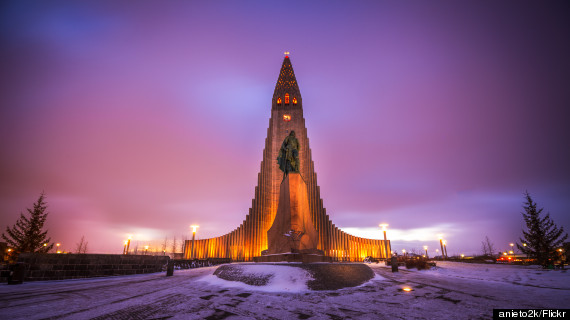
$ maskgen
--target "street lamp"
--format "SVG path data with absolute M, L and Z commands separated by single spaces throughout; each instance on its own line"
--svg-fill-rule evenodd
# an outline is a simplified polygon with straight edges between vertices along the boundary
M 428 259 L 429 259 L 428 253 L 427 248 L 428 250 L 428 246 L 423 246 L 423 247 L 425 251 L 426 256 L 425 254 L 427 260 Z
M 448 258 L 448 256 L 446 244 L 446 240 L 443 240 L 443 246 L 445 257 Z
M 402 248 L 403 256 L 406 257 L 406 251 L 407 250 L 403 249 Z
M 126 255 L 127 251 L 128 240 L 125 240 L 124 243 L 124 247 L 123 254 Z
M 386 265 L 388 262 L 388 246 L 386 233 L 387 231 L 388 224 L 380 224 L 379 226 L 382 228 L 384 237 L 385 252 L 386 258 Z
M 443 239 L 443 234 L 439 234 L 438 236 L 441 248 L 442 256 L 442 260 L 445 260 L 444 254 Z
M 59 251 L 60 243 L 56 243 L 56 248 L 57 246 L 56 253 L 61 253 L 60 249 Z
M 509 246 L 510 244 L 511 250 L 514 254 L 514 243 L 510 243 Z
M 149 247 L 147 244 L 146 246 L 144 246 L 145 250 L 145 254 L 146 256 Z
M 461 254 L 461 259 L 465 258 L 464 257 L 464 254 Z
M 196 225 L 191 225 L 192 231 L 192 244 L 191 248 L 190 259 L 194 259 L 194 252 L 195 236 L 197 229 L 200 226 Z

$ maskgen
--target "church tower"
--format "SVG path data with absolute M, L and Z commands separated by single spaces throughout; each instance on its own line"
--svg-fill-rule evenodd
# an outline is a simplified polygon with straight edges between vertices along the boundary
M 191 243 L 187 240 L 185 258 L 230 258 L 236 261 L 251 261 L 253 257 L 261 256 L 261 251 L 268 249 L 267 232 L 273 222 L 277 211 L 280 187 L 284 173 L 278 168 L 277 159 L 281 143 L 290 132 L 294 130 L 299 143 L 300 174 L 307 185 L 311 219 L 318 234 L 318 248 L 336 261 L 361 261 L 365 257 L 385 258 L 388 249 L 383 240 L 366 239 L 352 236 L 338 229 L 330 220 L 323 205 L 312 158 L 303 111 L 302 97 L 288 53 L 285 54 L 272 99 L 271 115 L 256 188 L 251 207 L 242 224 L 230 233 L 216 238 L 196 240 L 194 253 L 190 253 Z

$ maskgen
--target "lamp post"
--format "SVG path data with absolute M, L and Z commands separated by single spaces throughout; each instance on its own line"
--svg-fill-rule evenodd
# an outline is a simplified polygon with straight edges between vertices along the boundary
M 128 240 L 126 240 L 124 241 L 124 245 L 123 254 L 126 255 L 127 253 L 127 248 Z
M 425 250 L 426 258 L 427 259 L 429 259 L 428 253 L 427 249 L 428 251 L 428 246 L 423 246 L 424 250 Z
M 56 243 L 56 253 L 61 253 L 60 249 L 59 251 L 60 244 L 61 243 Z
M 511 250 L 513 252 L 513 256 L 515 251 L 514 248 L 514 243 L 510 243 L 509 246 L 510 244 Z
M 443 240 L 443 248 L 445 251 L 445 257 L 448 258 L 448 256 L 446 244 L 446 240 Z
M 197 225 L 193 225 L 191 226 L 192 230 L 192 244 L 191 248 L 190 259 L 194 259 L 194 248 L 195 236 L 197 229 L 199 226 Z
M 402 249 L 403 255 L 405 259 L 406 257 L 406 250 L 404 249 Z
M 147 244 L 144 248 L 145 248 L 144 254 L 146 255 L 149 247 Z
M 388 263 L 389 253 L 388 248 L 387 237 L 386 235 L 388 224 L 380 224 L 379 226 L 382 228 L 384 237 L 385 252 L 386 258 L 386 264 Z
M 445 260 L 444 254 L 443 239 L 443 235 L 441 234 L 439 234 L 439 241 L 440 243 L 442 256 L 442 260 Z

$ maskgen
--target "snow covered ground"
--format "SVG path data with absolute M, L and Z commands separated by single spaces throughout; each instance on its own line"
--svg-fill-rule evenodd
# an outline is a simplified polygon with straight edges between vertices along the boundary
M 419 271 L 400 268 L 400 272 L 392 273 L 390 269 L 380 264 L 369 265 L 378 276 L 361 286 L 333 291 L 310 291 L 303 283 L 311 277 L 301 269 L 282 266 L 251 266 L 250 272 L 259 275 L 273 275 L 265 287 L 258 287 L 214 278 L 215 267 L 175 271 L 174 277 L 165 277 L 165 273 L 77 280 L 30 282 L 19 285 L 0 285 L 0 319 L 168 319 L 431 319 L 492 319 L 492 308 L 570 308 L 570 272 L 547 270 L 531 267 L 499 265 L 468 264 L 452 262 L 439 262 L 436 269 Z M 412 289 L 408 293 L 404 288 Z

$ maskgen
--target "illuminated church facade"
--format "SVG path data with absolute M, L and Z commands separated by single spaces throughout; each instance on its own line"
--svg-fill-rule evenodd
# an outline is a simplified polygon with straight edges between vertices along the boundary
M 185 259 L 230 258 L 234 261 L 252 261 L 254 257 L 260 256 L 262 251 L 268 249 L 267 232 L 272 224 L 276 214 L 279 200 L 280 185 L 283 179 L 283 173 L 279 168 L 276 160 L 283 140 L 293 130 L 301 146 L 299 151 L 300 173 L 307 186 L 309 204 L 312 222 L 318 234 L 318 249 L 322 251 L 334 261 L 361 261 L 368 256 L 375 258 L 386 258 L 390 249 L 390 243 L 383 240 L 369 239 L 354 236 L 342 231 L 332 222 L 323 205 L 315 171 L 303 116 L 303 102 L 290 59 L 286 54 L 281 68 L 272 99 L 271 115 L 257 184 L 251 207 L 242 224 L 227 234 L 214 238 L 195 240 L 192 246 L 192 240 L 186 240 L 184 254 Z

